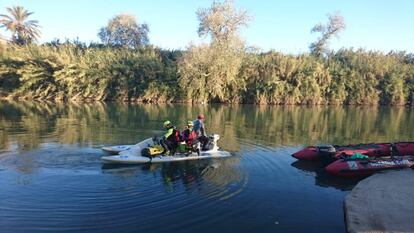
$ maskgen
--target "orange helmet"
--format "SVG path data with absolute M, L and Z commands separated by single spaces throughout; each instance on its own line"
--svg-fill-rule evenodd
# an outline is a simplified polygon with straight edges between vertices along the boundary
M 205 119 L 204 114 L 199 114 L 197 118 L 200 119 Z

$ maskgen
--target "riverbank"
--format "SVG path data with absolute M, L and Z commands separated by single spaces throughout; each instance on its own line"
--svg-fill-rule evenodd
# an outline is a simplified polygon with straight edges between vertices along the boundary
M 360 182 L 345 199 L 344 207 L 348 232 L 414 232 L 414 195 L 414 172 L 411 168 L 406 170 L 389 172 L 376 174 Z
M 410 104 L 400 105 L 394 105 L 366 104 L 332 104 L 328 103 L 322 104 L 280 104 L 263 103 L 225 102 L 209 102 L 186 100 L 170 100 L 148 99 L 122 99 L 106 100 L 84 99 L 77 98 L 71 99 L 57 99 L 49 98 L 45 99 L 41 98 L 39 99 L 35 99 L 28 97 L 18 98 L 20 97 L 13 97 L 6 95 L 2 96 L 0 92 L 0 101 L 5 102 L 18 102 L 22 103 L 26 102 L 63 103 L 71 104 L 70 103 L 80 104 L 81 103 L 98 103 L 141 104 L 168 104 L 201 105 L 199 106 L 208 105 L 224 105 L 222 106 L 250 105 L 266 107 L 295 107 L 293 106 L 302 107 L 341 107 L 374 108 L 382 107 L 401 108 L 413 108 L 414 105 Z

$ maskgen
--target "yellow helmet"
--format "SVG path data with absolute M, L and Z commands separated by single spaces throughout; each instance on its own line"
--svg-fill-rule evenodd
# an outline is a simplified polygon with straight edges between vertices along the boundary
M 172 123 L 168 120 L 164 122 L 163 125 L 165 127 L 171 124 Z

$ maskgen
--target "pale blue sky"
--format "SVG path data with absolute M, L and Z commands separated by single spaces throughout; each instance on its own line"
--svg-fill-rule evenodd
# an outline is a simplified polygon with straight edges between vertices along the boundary
M 267 50 L 271 49 L 287 53 L 298 53 L 307 52 L 309 44 L 316 39 L 317 35 L 310 33 L 310 29 L 319 22 L 326 22 L 328 13 L 339 11 L 345 19 L 347 27 L 341 34 L 339 39 L 332 39 L 331 48 L 350 47 L 384 51 L 395 50 L 403 50 L 414 53 L 414 1 L 410 0 L 290 0 L 283 1 L 257 0 L 235 0 L 236 5 L 249 11 L 254 18 L 247 29 L 242 30 L 242 36 L 248 44 Z M 211 1 L 207 0 L 81 0 L 0 0 L 0 13 L 5 13 L 5 6 L 20 5 L 33 12 L 32 19 L 38 19 L 42 28 L 42 35 L 40 42 L 50 41 L 55 38 L 79 39 L 84 42 L 99 41 L 97 34 L 99 28 L 105 25 L 110 18 L 119 13 L 130 13 L 135 15 L 139 22 L 147 22 L 150 27 L 150 42 L 160 47 L 172 49 L 183 49 L 191 42 L 200 43 L 197 33 L 198 22 L 195 13 L 198 8 L 210 6 Z M 3 35 L 10 36 L 3 31 Z

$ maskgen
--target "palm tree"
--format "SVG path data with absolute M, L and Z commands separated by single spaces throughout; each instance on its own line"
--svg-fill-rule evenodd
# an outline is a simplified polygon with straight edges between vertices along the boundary
M 40 27 L 37 20 L 30 20 L 26 19 L 34 12 L 29 12 L 20 6 L 15 6 L 11 7 L 6 8 L 10 15 L 6 15 L 0 14 L 1 19 L 0 20 L 1 27 L 4 27 L 12 33 L 12 39 L 11 39 L 14 43 L 21 44 L 21 45 L 30 43 L 35 40 L 40 36 L 40 32 L 38 28 Z

